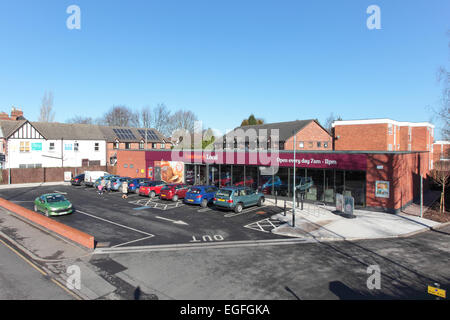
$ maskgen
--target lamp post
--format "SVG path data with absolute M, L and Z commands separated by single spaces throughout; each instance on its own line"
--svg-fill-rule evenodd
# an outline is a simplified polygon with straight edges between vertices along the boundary
M 295 183 L 296 179 L 296 136 L 294 131 L 293 130 L 294 138 L 294 164 L 293 183 L 293 200 L 292 219 L 292 226 L 295 227 L 295 199 L 296 187 Z

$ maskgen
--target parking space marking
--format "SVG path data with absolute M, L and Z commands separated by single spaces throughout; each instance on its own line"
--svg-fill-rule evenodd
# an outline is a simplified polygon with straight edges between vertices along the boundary
M 144 234 L 150 237 L 153 237 L 154 235 L 137 229 L 120 224 L 103 218 L 78 210 L 75 211 L 82 214 L 84 214 L 93 218 L 101 220 L 109 223 L 112 224 L 128 229 L 139 233 Z
M 131 243 L 135 243 L 136 242 L 141 241 L 152 238 L 153 236 L 154 235 L 150 236 L 134 240 L 123 243 L 116 245 L 115 245 L 110 248 L 115 248 L 126 245 Z
M 67 195 L 67 192 L 63 192 L 55 190 L 54 192 L 59 194 L 66 195 Z
M 257 231 L 265 232 L 267 233 L 271 233 L 271 230 L 285 223 L 278 220 L 274 220 L 270 218 L 267 218 L 262 220 L 245 225 L 244 227 L 250 229 Z
M 168 203 L 162 202 L 161 200 L 145 199 L 139 199 L 137 200 L 129 201 L 130 204 L 141 206 L 141 208 L 137 208 L 132 210 L 143 210 L 149 208 L 163 210 L 167 210 L 177 208 L 184 206 L 184 204 L 180 201 Z
M 237 216 L 243 214 L 253 211 L 260 209 L 262 207 L 258 207 L 254 208 L 250 208 L 242 210 L 240 213 L 233 213 L 235 212 L 226 214 L 223 216 L 227 218 Z
M 213 211 L 213 209 L 209 208 L 203 208 L 196 211 L 202 213 L 206 212 Z

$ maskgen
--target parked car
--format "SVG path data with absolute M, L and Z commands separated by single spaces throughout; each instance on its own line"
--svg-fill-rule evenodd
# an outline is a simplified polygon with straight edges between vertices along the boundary
M 133 178 L 135 179 L 130 179 L 128 185 L 128 192 L 131 193 L 139 193 L 139 188 L 144 184 L 151 181 L 150 179 L 146 178 Z
M 106 175 L 109 175 L 109 173 L 104 171 L 86 171 L 84 172 L 85 176 L 84 178 L 85 184 L 85 185 L 89 186 L 93 186 L 97 179 Z
M 64 195 L 57 193 L 52 193 L 50 194 L 45 194 L 35 199 L 34 204 L 34 211 L 39 212 L 39 211 L 43 213 L 47 216 L 58 216 L 73 213 L 73 207 L 70 201 L 65 198 Z
M 128 177 L 116 177 L 111 179 L 111 190 L 117 191 L 122 190 L 121 187 L 123 182 L 126 181 L 128 181 L 132 178 Z
M 96 188 L 97 188 L 99 184 L 100 186 L 101 181 L 104 180 L 106 181 L 106 183 L 110 180 L 120 177 L 118 175 L 114 175 L 108 174 L 107 175 L 100 177 L 96 180 L 93 186 Z
M 168 184 L 161 189 L 160 194 L 160 199 L 168 200 L 172 200 L 175 202 L 179 200 L 180 199 L 184 199 L 184 198 L 186 194 L 189 189 L 189 186 L 185 184 Z
M 85 173 L 84 175 L 84 173 L 79 175 L 78 175 L 72 178 L 71 181 L 71 185 L 75 185 L 80 186 L 84 184 Z
M 213 200 L 218 189 L 216 186 L 202 185 L 200 186 L 194 186 L 190 188 L 186 194 L 184 199 L 184 203 L 200 205 L 204 208 L 207 207 L 208 203 L 212 203 Z
M 239 213 L 246 207 L 255 205 L 262 206 L 265 200 L 264 195 L 250 188 L 246 187 L 225 187 L 218 190 L 213 201 L 214 205 L 218 208 L 233 210 L 237 213 Z
M 143 196 L 147 196 L 153 198 L 157 195 L 159 195 L 161 190 L 166 184 L 166 182 L 159 180 L 154 180 L 156 181 L 151 181 L 144 184 L 140 186 L 139 191 L 139 195 Z

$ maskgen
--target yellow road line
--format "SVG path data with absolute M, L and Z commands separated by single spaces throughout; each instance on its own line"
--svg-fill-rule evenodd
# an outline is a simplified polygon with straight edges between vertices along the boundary
M 20 257 L 32 267 L 43 275 L 48 277 L 48 274 L 40 268 L 33 263 L 28 259 L 12 247 L 6 243 L 1 239 L 0 240 L 1 244 L 2 243 L 12 251 Z M 56 284 L 68 293 L 78 300 L 82 300 L 81 298 L 69 290 L 61 284 L 56 280 L 52 278 L 50 278 L 51 281 Z

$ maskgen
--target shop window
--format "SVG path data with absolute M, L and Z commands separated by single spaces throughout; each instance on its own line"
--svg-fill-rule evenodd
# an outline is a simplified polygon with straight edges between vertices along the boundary
M 99 143 L 95 143 L 94 148 L 95 151 L 99 151 Z

